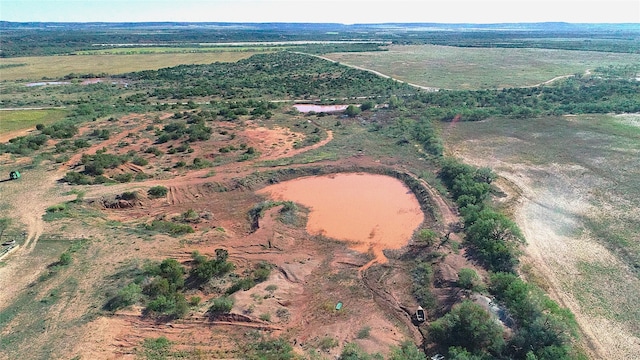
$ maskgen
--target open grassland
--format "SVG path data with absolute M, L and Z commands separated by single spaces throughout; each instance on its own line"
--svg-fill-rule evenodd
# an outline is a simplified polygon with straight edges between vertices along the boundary
M 331 59 L 343 63 L 373 70 L 400 80 L 423 86 L 450 89 L 477 89 L 530 86 L 542 83 L 559 76 L 581 73 L 600 66 L 636 64 L 640 62 L 640 55 L 581 51 L 537 49 L 495 48 L 468 48 L 430 45 L 421 45 L 401 46 L 389 46 L 387 52 L 333 53 L 325 56 Z
M 41 123 L 42 124 L 47 125 L 63 118 L 67 113 L 67 111 L 62 109 L 44 109 L 42 110 L 8 110 L 0 111 L 0 135 L 11 132 L 32 128 Z
M 207 64 L 215 62 L 234 62 L 251 56 L 255 52 L 246 52 L 235 51 L 231 52 L 183 53 L 163 53 L 137 54 L 124 56 L 120 55 L 86 55 L 64 56 L 28 57 L 0 59 L 0 80 L 38 80 L 44 78 L 58 78 L 72 73 L 81 74 L 99 74 L 103 73 L 114 74 L 145 70 L 153 70 L 185 64 Z M 10 66 L 10 64 L 20 64 L 20 66 Z
M 443 130 L 447 147 L 451 153 L 475 164 L 492 167 L 503 177 L 499 184 L 508 195 L 520 194 L 521 199 L 505 198 L 504 208 L 514 214 L 528 241 L 526 261 L 539 273 L 532 277 L 575 313 L 582 330 L 593 339 L 593 347 L 599 350 L 601 356 L 618 359 L 632 358 L 640 352 L 640 308 L 636 305 L 640 294 L 640 215 L 637 211 L 640 204 L 640 115 L 610 115 L 571 116 L 520 120 L 508 119 L 495 119 L 479 122 L 448 125 Z

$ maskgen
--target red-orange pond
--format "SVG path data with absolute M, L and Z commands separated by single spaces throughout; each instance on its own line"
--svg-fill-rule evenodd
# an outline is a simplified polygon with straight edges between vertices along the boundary
M 422 223 L 424 216 L 416 197 L 402 182 L 389 176 L 360 173 L 342 173 L 333 175 L 306 177 L 292 180 L 269 186 L 257 192 L 275 199 L 297 202 L 311 209 L 306 230 L 312 234 L 320 234 L 339 240 L 348 242 L 351 249 L 364 253 L 372 252 L 375 258 L 363 268 L 365 268 L 376 262 L 383 263 L 388 261 L 382 251 L 384 249 L 398 249 L 406 245 L 417 227 Z

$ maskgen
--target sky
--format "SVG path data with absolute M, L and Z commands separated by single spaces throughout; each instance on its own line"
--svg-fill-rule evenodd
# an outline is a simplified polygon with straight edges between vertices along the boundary
M 348 24 L 359 23 L 417 22 L 454 23 L 501 23 L 557 21 L 575 23 L 636 23 L 640 24 L 640 0 L 432 0 L 235 0 L 0 0 L 0 20 L 25 22 L 36 21 L 69 22 L 139 22 L 160 21 L 205 22 L 328 22 Z

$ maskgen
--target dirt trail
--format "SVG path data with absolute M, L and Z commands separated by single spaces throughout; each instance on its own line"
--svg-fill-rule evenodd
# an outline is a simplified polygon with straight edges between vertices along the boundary
M 385 313 L 391 315 L 397 321 L 403 324 L 405 328 L 409 330 L 411 334 L 413 342 L 418 346 L 422 345 L 424 341 L 424 337 L 417 327 L 414 324 L 410 313 L 404 309 L 399 300 L 394 295 L 384 288 L 380 282 L 380 279 L 374 279 L 369 275 L 367 271 L 360 272 L 363 281 L 371 292 L 375 301 L 381 308 L 385 309 Z
M 384 78 L 391 79 L 399 83 L 403 83 L 416 88 L 427 91 L 432 92 L 439 91 L 440 88 L 424 86 L 408 82 L 394 78 L 390 76 L 374 70 L 354 65 L 344 63 L 340 63 L 340 64 L 351 68 L 369 72 L 376 75 Z M 325 57 L 318 55 L 300 52 L 293 52 L 300 54 L 314 57 L 334 63 L 339 63 L 338 61 Z

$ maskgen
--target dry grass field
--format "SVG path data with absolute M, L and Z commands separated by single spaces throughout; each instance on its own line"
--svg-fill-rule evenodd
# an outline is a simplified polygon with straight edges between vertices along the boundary
M 103 73 L 116 74 L 144 70 L 152 70 L 184 64 L 206 64 L 216 62 L 231 62 L 250 57 L 254 52 L 244 52 L 234 51 L 229 52 L 179 53 L 162 53 L 119 55 L 79 55 L 11 58 L 0 59 L 0 80 L 39 80 L 45 78 L 51 78 L 56 79 L 72 73 L 79 74 L 99 74 Z M 13 64 L 21 66 L 9 66 Z

